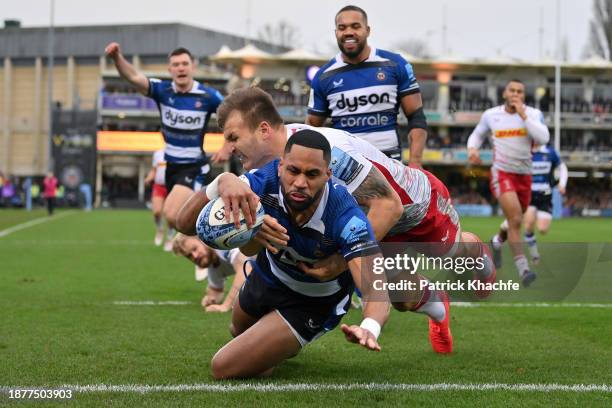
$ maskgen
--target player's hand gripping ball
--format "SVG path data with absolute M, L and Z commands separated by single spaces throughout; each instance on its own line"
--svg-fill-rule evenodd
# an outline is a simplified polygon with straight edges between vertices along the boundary
M 251 240 L 258 231 L 263 222 L 265 214 L 261 203 L 258 203 L 255 222 L 252 228 L 248 229 L 243 213 L 240 210 L 240 228 L 237 229 L 232 221 L 226 219 L 225 214 L 224 201 L 220 198 L 211 201 L 203 208 L 198 217 L 196 224 L 196 228 L 199 239 L 209 246 L 216 249 L 231 249 L 241 247 Z

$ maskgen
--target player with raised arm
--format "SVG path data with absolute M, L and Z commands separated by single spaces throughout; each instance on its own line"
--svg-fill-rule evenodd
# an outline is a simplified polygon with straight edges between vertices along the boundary
M 207 178 L 210 168 L 207 157 L 203 149 L 203 140 L 209 119 L 224 98 L 216 89 L 204 86 L 193 78 L 195 71 L 195 61 L 190 51 L 184 48 L 178 48 L 170 52 L 168 70 L 173 80 L 162 80 L 154 78 L 148 78 L 125 59 L 118 43 L 114 42 L 106 46 L 105 54 L 112 58 L 119 74 L 136 88 L 138 92 L 155 100 L 160 112 L 161 130 L 165 143 L 165 159 L 167 163 L 165 183 L 168 193 L 164 206 L 164 215 L 169 225 L 174 228 L 177 212 L 194 190 L 207 183 Z
M 423 151 L 427 137 L 427 126 L 419 87 L 411 64 L 398 54 L 372 47 L 367 42 L 370 32 L 366 11 L 356 6 L 350 5 L 342 8 L 335 16 L 335 34 L 340 52 L 319 70 L 313 79 L 306 123 L 315 126 L 322 126 L 328 116 L 332 118 L 332 127 L 347 131 L 369 142 L 391 158 L 401 160 L 401 146 L 397 129 L 397 120 L 400 106 L 408 120 L 408 136 L 410 143 L 410 164 L 420 168 Z
M 530 269 L 522 247 L 521 236 L 521 220 L 531 200 L 531 152 L 533 144 L 542 145 L 548 143 L 550 136 L 541 111 L 525 105 L 525 85 L 519 80 L 513 79 L 506 84 L 503 94 L 504 104 L 487 110 L 483 114 L 477 126 L 469 137 L 467 144 L 470 164 L 481 164 L 479 149 L 487 136 L 491 138 L 494 151 L 490 185 L 492 192 L 502 207 L 506 220 L 502 223 L 499 233 L 492 238 L 492 246 L 494 258 L 497 267 L 501 267 L 501 247 L 506 238 L 510 243 L 516 268 L 524 286 L 528 287 L 536 278 L 536 274 Z
M 555 149 L 549 145 L 543 145 L 532 152 L 532 195 L 530 204 L 524 216 L 525 240 L 528 246 L 533 263 L 536 264 L 540 261 L 540 256 L 535 235 L 536 225 L 539 234 L 546 234 L 551 226 L 553 216 L 552 193 L 553 188 L 557 185 L 560 193 L 565 195 L 568 178 L 568 170 Z M 559 169 L 559 178 L 558 185 L 555 178 L 555 170 Z
M 473 257 L 483 257 L 487 259 L 485 269 L 476 272 L 475 278 L 484 282 L 495 282 L 495 267 L 489 259 L 489 249 L 473 234 L 460 231 L 459 220 L 450 200 L 447 190 L 441 182 L 428 172 L 408 167 L 395 160 L 389 158 L 367 142 L 340 130 L 328 128 L 316 128 L 301 124 L 284 124 L 269 95 L 257 87 L 237 91 L 228 96 L 220 108 L 218 118 L 226 139 L 233 145 L 234 150 L 247 170 L 259 167 L 271 160 L 280 157 L 287 142 L 295 132 L 304 129 L 316 130 L 325 136 L 332 147 L 332 177 L 335 182 L 345 186 L 361 206 L 368 208 L 368 216 L 377 240 L 387 242 L 424 242 L 421 249 L 428 253 L 435 251 L 434 255 Z M 452 349 L 452 340 L 448 323 L 449 305 L 444 292 L 427 290 L 414 292 L 415 300 L 393 303 L 397 310 L 424 313 L 430 318 L 430 332 L 432 346 L 437 353 L 449 353 Z M 190 215 L 198 212 L 207 201 L 203 192 L 197 192 L 186 204 L 179 217 L 179 229 L 194 234 L 195 219 Z M 331 257 L 313 267 L 303 266 L 303 270 L 321 279 L 328 279 L 343 270 L 342 260 L 337 257 Z M 254 219 L 254 209 L 244 202 L 235 204 L 247 214 L 247 221 Z M 272 240 L 274 233 L 265 226 L 261 228 Z M 424 277 L 415 275 L 408 279 L 428 280 Z M 488 293 L 484 291 L 478 295 L 484 296 Z
M 267 374 L 281 362 L 296 355 L 302 347 L 334 328 L 348 309 L 354 284 L 358 286 L 367 301 L 363 311 L 364 319 L 360 326 L 341 325 L 347 340 L 358 343 L 370 350 L 380 350 L 377 338 L 388 317 L 389 305 L 385 292 L 379 292 L 374 298 L 372 262 L 379 250 L 366 216 L 345 188 L 331 182 L 329 166 L 331 151 L 328 141 L 319 133 L 311 130 L 304 130 L 296 133 L 287 144 L 282 159 L 273 161 L 256 171 L 247 173 L 239 178 L 231 173 L 222 174 L 206 188 L 206 194 L 211 200 L 220 195 L 236 222 L 241 201 L 261 201 L 269 221 L 280 223 L 287 236 L 284 244 L 263 250 L 258 241 L 254 240 L 241 249 L 247 255 L 258 254 L 251 274 L 242 288 L 232 314 L 231 332 L 235 338 L 219 350 L 212 359 L 212 374 L 217 379 L 254 377 Z M 322 282 L 306 275 L 298 267 L 298 262 L 312 263 L 338 251 L 348 263 L 348 269 L 335 278 Z M 208 222 L 204 217 L 199 217 L 198 223 Z

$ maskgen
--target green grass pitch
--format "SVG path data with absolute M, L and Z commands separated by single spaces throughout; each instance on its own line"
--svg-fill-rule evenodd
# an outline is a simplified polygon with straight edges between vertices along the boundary
M 205 286 L 194 281 L 192 265 L 153 246 L 153 228 L 150 213 L 143 211 L 58 212 L 56 219 L 3 235 L 1 231 L 47 215 L 42 211 L 1 210 L 0 215 L 0 389 L 0 405 L 16 406 L 6 393 L 10 387 L 51 388 L 64 384 L 93 385 L 142 385 L 217 384 L 236 386 L 247 382 L 234 381 L 214 383 L 210 375 L 210 358 L 229 339 L 229 314 L 205 314 L 198 303 Z M 247 381 L 251 384 L 430 384 L 595 384 L 607 386 L 607 391 L 528 391 L 523 389 L 489 390 L 372 390 L 256 391 L 168 390 L 144 393 L 132 392 L 76 392 L 70 402 L 51 401 L 59 406 L 269 406 L 398 406 L 422 404 L 426 406 L 573 406 L 610 406 L 612 402 L 612 309 L 607 307 L 577 307 L 576 302 L 589 303 L 588 297 L 571 298 L 575 307 L 452 307 L 452 327 L 456 352 L 450 356 L 434 355 L 427 340 L 427 319 L 422 315 L 393 312 L 381 338 L 382 352 L 372 353 L 345 342 L 339 329 L 327 334 L 295 358 L 279 366 L 271 379 Z M 551 232 L 540 242 L 612 242 L 612 219 L 566 219 L 554 221 Z M 592 303 L 612 302 L 611 280 L 612 260 L 600 259 L 586 265 L 580 282 L 582 293 L 595 293 Z M 462 227 L 488 238 L 494 233 L 501 220 L 494 218 L 462 220 Z M 113 302 L 146 300 L 192 302 L 173 306 L 144 306 L 118 305 Z M 344 322 L 359 323 L 360 312 L 352 310 Z M 502 275 L 514 275 L 511 264 L 506 263 Z M 561 252 L 547 256 L 562 259 Z

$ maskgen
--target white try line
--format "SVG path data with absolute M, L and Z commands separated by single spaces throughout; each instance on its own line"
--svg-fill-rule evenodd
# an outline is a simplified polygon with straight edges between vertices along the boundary
M 142 394 L 158 392 L 201 392 L 226 393 L 250 391 L 261 392 L 293 392 L 316 391 L 407 391 L 426 392 L 449 391 L 476 391 L 480 392 L 499 391 L 530 392 L 561 392 L 578 393 L 595 392 L 612 393 L 612 385 L 602 384 L 507 384 L 499 383 L 477 383 L 459 384 L 455 383 L 421 384 L 365 383 L 337 384 L 296 383 L 292 384 L 255 384 L 251 383 L 237 384 L 211 384 L 202 383 L 198 384 L 156 385 L 111 385 L 103 384 L 81 385 L 63 385 L 52 388 L 57 389 L 68 389 L 78 393 L 138 393 Z M 5 393 L 12 389 L 35 389 L 50 388 L 47 386 L 0 386 L 0 390 Z
M 470 308 L 612 308 L 612 303 L 547 303 L 543 302 L 521 303 L 505 303 L 485 302 L 481 303 L 475 302 L 453 302 L 451 306 Z
M 56 220 L 75 213 L 74 211 L 68 211 L 57 214 L 53 216 L 48 216 L 34 219 L 14 226 L 0 231 L 0 238 L 4 237 L 10 234 L 30 227 L 51 221 Z
M 186 301 L 158 301 L 147 300 L 143 301 L 114 301 L 112 305 L 125 306 L 175 306 L 192 305 L 196 302 Z

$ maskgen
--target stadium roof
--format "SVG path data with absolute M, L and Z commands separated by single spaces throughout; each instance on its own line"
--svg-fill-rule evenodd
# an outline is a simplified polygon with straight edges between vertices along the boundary
M 252 44 L 265 52 L 280 53 L 288 51 L 287 48 L 256 40 L 248 40 L 243 37 L 179 23 L 165 23 L 161 24 L 102 25 L 82 26 L 61 26 L 54 29 L 55 42 L 54 53 L 56 58 L 77 57 L 97 57 L 103 54 L 104 47 L 110 42 L 115 41 L 120 43 L 123 51 L 126 55 L 153 56 L 167 55 L 169 51 L 180 46 L 188 48 L 197 57 L 213 55 L 221 46 L 226 45 L 234 49 L 243 47 L 247 43 Z M 48 55 L 48 27 L 0 27 L 0 57 L 21 58 L 44 57 Z

